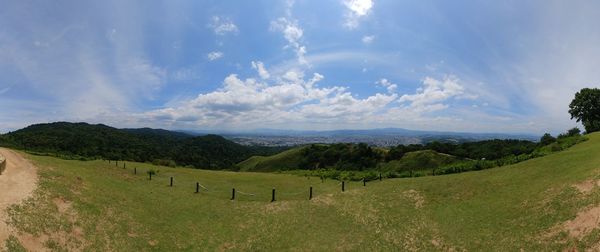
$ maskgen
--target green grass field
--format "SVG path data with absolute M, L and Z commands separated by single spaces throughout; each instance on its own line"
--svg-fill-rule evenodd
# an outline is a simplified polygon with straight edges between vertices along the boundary
M 528 251 L 600 248 L 600 227 L 592 225 L 574 237 L 562 224 L 593 206 L 600 206 L 600 187 L 594 186 L 587 192 L 581 192 L 573 186 L 592 179 L 592 186 L 600 177 L 600 134 L 591 134 L 589 140 L 564 151 L 505 167 L 451 175 L 374 181 L 364 187 L 358 182 L 349 183 L 342 194 L 338 181 L 327 180 L 323 183 L 318 179 L 283 174 L 223 172 L 161 167 L 157 168 L 147 164 L 128 163 L 125 169 L 100 161 L 69 161 L 48 157 L 25 155 L 40 167 L 40 183 L 33 199 L 10 209 L 11 224 L 25 234 L 44 235 L 46 246 L 57 251 L 79 249 L 87 251 L 109 250 L 120 251 L 138 251 L 257 250 L 261 251 L 302 250 L 330 251 L 335 250 L 405 250 L 414 251 L 433 250 L 504 251 Z M 161 171 L 150 181 L 144 171 L 153 168 Z M 198 194 L 194 193 L 196 181 L 208 189 Z M 277 188 L 277 201 L 270 204 L 271 188 Z M 309 185 L 314 187 L 314 197 L 310 202 L 307 198 Z M 230 200 L 232 186 L 238 190 L 237 200 Z M 175 177 L 175 187 L 168 187 L 170 176 Z M 19 247 L 15 239 L 10 239 L 11 248 Z M 133 175 L 133 167 L 138 167 L 138 175 Z
M 237 164 L 241 171 L 270 171 L 291 170 L 299 169 L 299 165 L 302 159 L 301 151 L 305 148 L 303 147 L 298 147 L 270 156 L 254 156 Z

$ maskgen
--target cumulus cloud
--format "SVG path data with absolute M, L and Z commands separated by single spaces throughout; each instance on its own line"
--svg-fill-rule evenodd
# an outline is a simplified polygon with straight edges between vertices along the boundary
M 213 29 L 214 33 L 218 35 L 225 35 L 231 33 L 237 33 L 238 29 L 237 25 L 227 18 L 217 16 L 213 16 L 209 25 L 209 27 Z
M 276 20 L 271 22 L 270 30 L 281 32 L 288 43 L 285 48 L 293 48 L 296 53 L 297 59 L 300 64 L 308 64 L 305 57 L 306 51 L 306 47 L 300 44 L 304 32 L 296 20 L 291 20 L 285 17 L 281 17 Z
M 375 37 L 376 36 L 371 35 L 369 36 L 363 36 L 362 41 L 363 43 L 369 45 L 367 44 L 371 44 L 374 41 Z
M 224 54 L 222 52 L 218 51 L 214 51 L 209 53 L 208 52 L 207 57 L 209 61 L 213 61 L 218 59 L 222 57 L 223 57 Z
M 452 98 L 461 98 L 465 93 L 464 87 L 459 84 L 459 79 L 453 76 L 448 76 L 442 80 L 438 80 L 427 76 L 423 81 L 423 86 L 417 89 L 415 94 L 401 96 L 398 101 L 401 103 L 408 103 L 410 107 L 420 111 L 429 112 L 444 109 L 449 106 L 443 103 Z
M 252 61 L 251 64 L 253 69 L 257 70 L 257 71 L 259 75 L 262 79 L 266 79 L 270 78 L 270 74 L 269 73 L 264 66 L 263 62 L 259 61 Z
M 395 93 L 396 89 L 397 89 L 397 85 L 391 82 L 384 78 L 383 78 L 378 81 L 375 83 L 381 86 L 386 88 L 389 93 Z
M 346 15 L 346 19 L 344 24 L 347 28 L 352 29 L 357 28 L 361 19 L 369 14 L 374 4 L 372 0 L 344 0 L 343 4 L 347 9 Z

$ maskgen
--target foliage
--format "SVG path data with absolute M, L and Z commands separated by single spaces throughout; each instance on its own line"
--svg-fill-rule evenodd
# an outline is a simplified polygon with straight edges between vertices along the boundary
M 307 147 L 302 150 L 302 154 L 303 158 L 299 168 L 304 169 L 315 169 L 329 167 L 334 167 L 339 170 L 363 170 L 375 167 L 378 163 L 384 159 L 384 155 L 381 151 L 376 150 L 364 143 L 358 144 L 343 144 L 321 145 L 314 144 Z
M 600 89 L 596 88 L 584 88 L 577 92 L 574 98 L 569 106 L 569 112 L 571 115 L 571 119 L 577 119 L 577 122 L 582 122 L 583 126 L 584 126 L 587 133 L 595 132 L 600 130 Z
M 125 160 L 141 162 L 154 162 L 158 164 L 170 166 L 180 165 L 184 166 L 189 165 L 199 168 L 222 169 L 229 169 L 234 168 L 235 164 L 253 155 L 274 154 L 282 148 L 254 147 L 242 146 L 217 135 L 193 136 L 177 132 L 145 128 L 141 129 L 117 129 L 102 124 L 92 125 L 85 123 L 77 123 L 57 122 L 59 123 L 41 124 L 34 125 L 1 136 L 0 145 L 22 149 L 42 155 L 51 155 L 68 159 L 77 159 L 81 160 L 98 158 L 114 160 Z
M 546 145 L 553 143 L 556 141 L 556 138 L 549 134 L 550 133 L 545 133 L 541 138 L 539 143 L 543 146 Z

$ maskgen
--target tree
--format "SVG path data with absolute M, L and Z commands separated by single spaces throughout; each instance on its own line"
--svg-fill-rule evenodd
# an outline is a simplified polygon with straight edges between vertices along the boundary
M 589 88 L 584 88 L 575 94 L 575 96 L 569 106 L 569 112 L 571 115 L 571 119 L 577 118 L 577 122 L 582 122 L 583 126 L 584 126 L 587 133 L 595 132 L 600 130 L 600 89 L 596 88 L 591 89 Z
M 580 135 L 581 132 L 579 128 L 575 127 L 567 131 L 567 136 L 571 137 L 575 136 Z
M 540 144 L 544 146 L 555 142 L 556 140 L 556 138 L 552 137 L 549 133 L 545 133 L 541 138 L 540 140 Z

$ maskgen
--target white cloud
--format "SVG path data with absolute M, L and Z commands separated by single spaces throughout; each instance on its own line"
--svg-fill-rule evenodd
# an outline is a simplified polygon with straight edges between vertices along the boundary
M 209 53 L 208 52 L 207 57 L 209 61 L 213 61 L 218 59 L 222 57 L 223 57 L 224 54 L 222 52 L 218 51 L 214 51 Z
M 264 66 L 263 62 L 259 61 L 252 61 L 251 64 L 253 69 L 257 70 L 257 71 L 259 75 L 262 79 L 266 79 L 270 78 L 270 74 L 269 73 Z
M 374 35 L 369 35 L 371 36 L 363 36 L 362 41 L 363 43 L 367 45 L 372 43 L 374 41 L 375 37 Z
M 287 18 L 281 17 L 276 20 L 271 22 L 270 30 L 281 32 L 288 43 L 285 48 L 292 48 L 295 50 L 298 62 L 301 64 L 308 64 L 305 57 L 306 51 L 306 47 L 300 44 L 304 32 L 296 20 L 291 20 Z
M 354 28 L 358 27 L 360 19 L 368 15 L 374 4 L 372 0 L 344 0 L 343 4 L 347 8 L 346 19 L 344 25 L 350 29 L 354 29 Z
M 463 86 L 459 84 L 459 80 L 453 76 L 449 76 L 440 81 L 430 77 L 426 77 L 423 81 L 423 87 L 417 89 L 417 93 L 410 95 L 403 95 L 397 100 L 401 103 L 409 103 L 409 106 L 415 109 L 425 111 L 431 111 L 443 109 L 448 106 L 442 103 L 445 102 L 452 98 L 459 98 L 466 93 Z
M 375 83 L 386 88 L 389 93 L 395 93 L 397 88 L 397 85 L 391 82 L 384 78 L 383 78 Z
M 236 33 L 238 32 L 238 28 L 235 23 L 234 23 L 230 20 L 227 18 L 217 16 L 213 16 L 210 25 L 209 23 L 209 27 L 213 29 L 214 33 L 218 35 L 225 35 L 231 33 Z

